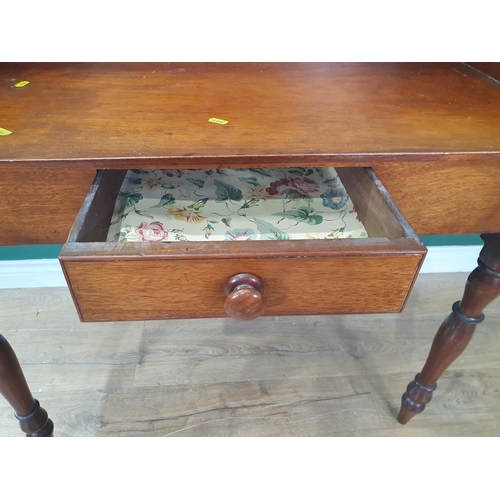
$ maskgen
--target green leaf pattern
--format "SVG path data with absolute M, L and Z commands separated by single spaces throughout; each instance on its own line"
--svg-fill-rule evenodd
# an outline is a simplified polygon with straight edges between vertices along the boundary
M 297 166 L 286 169 L 268 169 L 262 168 L 199 170 L 195 169 L 175 170 L 134 170 L 127 173 L 116 202 L 107 241 L 124 242 L 150 241 L 161 242 L 248 240 L 330 239 L 367 237 L 366 230 L 358 219 L 355 209 L 333 167 L 309 168 Z

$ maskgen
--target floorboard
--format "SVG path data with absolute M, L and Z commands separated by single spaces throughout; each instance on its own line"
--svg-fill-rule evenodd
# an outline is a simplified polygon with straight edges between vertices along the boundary
M 66 287 L 0 290 L 0 331 L 15 349 L 33 393 L 54 421 L 56 436 L 325 436 L 500 436 L 500 300 L 489 306 L 470 346 L 440 380 L 432 404 L 405 427 L 396 422 L 402 391 L 423 365 L 435 332 L 455 301 L 460 299 L 467 273 L 421 274 L 405 310 L 402 314 L 263 318 L 247 323 L 227 319 L 105 323 L 80 323 Z M 0 396 L 0 436 L 22 436 L 10 405 Z

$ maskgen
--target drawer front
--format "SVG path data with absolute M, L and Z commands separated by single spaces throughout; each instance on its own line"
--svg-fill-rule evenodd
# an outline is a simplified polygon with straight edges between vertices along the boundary
M 231 277 L 242 272 L 250 273 L 262 278 L 264 287 L 263 296 L 266 303 L 265 315 L 324 314 L 353 313 L 396 312 L 402 310 L 421 260 L 421 255 L 395 256 L 367 256 L 358 257 L 316 258 L 300 258 L 181 260 L 65 262 L 65 270 L 83 321 L 110 321 L 150 319 L 208 317 L 228 316 L 224 309 L 225 297 L 224 284 Z
M 82 321 L 109 321 L 228 316 L 225 307 L 228 280 L 239 273 L 247 273 L 262 279 L 262 298 L 265 303 L 264 315 L 286 315 L 397 312 L 402 311 L 427 251 L 388 195 L 369 169 L 342 169 L 342 179 L 368 233 L 368 238 L 308 240 L 185 242 L 162 243 L 158 242 L 105 242 L 113 207 L 123 176 L 116 172 L 100 172 L 76 221 L 71 234 L 60 255 L 62 267 Z

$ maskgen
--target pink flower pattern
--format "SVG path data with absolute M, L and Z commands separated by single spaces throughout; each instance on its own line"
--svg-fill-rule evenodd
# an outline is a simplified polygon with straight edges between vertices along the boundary
M 289 179 L 283 178 L 281 178 L 281 179 L 277 181 L 271 182 L 269 187 L 266 188 L 266 192 L 271 195 L 283 194 L 284 193 L 289 190 L 289 183 L 290 183 Z
M 143 242 L 159 242 L 164 241 L 168 239 L 168 232 L 164 230 L 163 223 L 158 221 L 155 221 L 150 223 L 143 222 L 138 226 L 134 228 L 135 231 L 139 237 L 138 241 Z
M 277 181 L 271 182 L 269 187 L 266 188 L 266 192 L 271 195 L 278 195 L 287 194 L 291 191 L 295 191 L 301 195 L 306 196 L 319 191 L 319 186 L 314 180 L 304 177 L 297 177 L 289 179 L 282 178 Z
M 279 168 L 267 170 L 259 168 L 218 170 L 136 170 L 129 173 L 121 188 L 113 215 L 109 236 L 111 241 L 122 242 L 160 242 L 266 240 L 313 238 L 366 237 L 366 232 L 334 169 L 319 169 L 295 167 L 288 169 Z
M 303 195 L 307 195 L 319 191 L 319 187 L 317 183 L 313 180 L 305 177 L 299 177 L 290 179 L 290 188 L 298 192 Z

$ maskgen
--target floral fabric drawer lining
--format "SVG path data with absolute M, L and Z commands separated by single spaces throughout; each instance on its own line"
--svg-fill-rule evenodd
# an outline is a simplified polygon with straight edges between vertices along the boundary
M 286 169 L 269 169 L 165 170 L 132 170 L 127 173 L 116 202 L 107 240 L 113 242 L 148 242 L 258 240 L 361 238 L 368 237 L 365 229 L 359 220 L 351 200 L 333 168 L 314 168 L 294 167 Z

